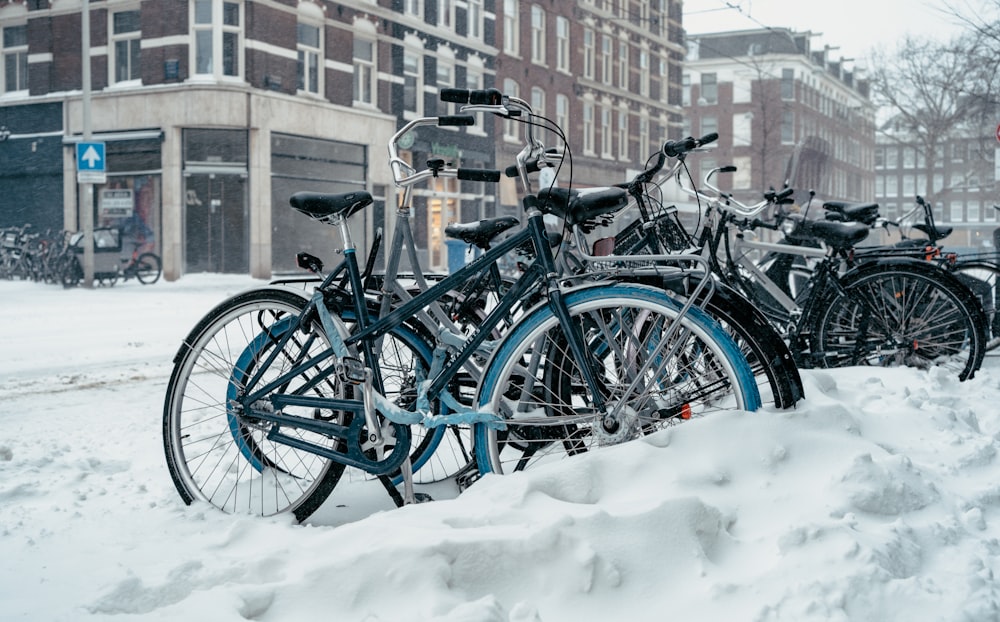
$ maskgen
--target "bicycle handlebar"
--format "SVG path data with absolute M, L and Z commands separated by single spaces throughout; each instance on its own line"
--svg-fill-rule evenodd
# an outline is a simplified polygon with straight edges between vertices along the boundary
M 503 105 L 504 94 L 497 89 L 474 90 L 454 88 L 445 88 L 440 90 L 440 99 L 445 102 L 462 104 L 481 105 Z

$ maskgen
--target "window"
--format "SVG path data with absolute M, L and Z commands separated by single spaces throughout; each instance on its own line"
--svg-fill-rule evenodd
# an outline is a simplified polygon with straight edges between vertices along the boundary
M 980 201 L 969 201 L 967 205 L 967 221 L 976 223 L 980 222 Z
M 438 12 L 437 18 L 439 27 L 451 29 L 454 27 L 454 14 L 455 4 L 453 0 L 437 0 Z
M 601 40 L 601 73 L 602 81 L 606 84 L 612 84 L 612 43 L 611 38 L 607 35 L 602 35 Z
M 570 48 L 569 32 L 570 33 L 569 21 L 566 17 L 560 16 L 556 18 L 556 69 L 569 72 L 570 66 L 569 60 Z
M 503 128 L 504 139 L 509 141 L 516 142 L 520 140 L 518 130 L 521 126 L 516 122 L 506 118 L 503 123 Z M 503 86 L 503 93 L 510 96 L 519 97 L 519 86 L 514 80 L 508 79 L 504 79 Z
M 916 152 L 914 148 L 910 147 L 902 147 L 902 160 L 903 168 L 911 169 L 916 166 Z
M 781 139 L 783 144 L 791 144 L 795 142 L 794 129 L 794 112 L 790 110 L 785 110 L 782 112 L 781 133 Z
M 112 82 L 117 83 L 129 81 L 137 81 L 141 79 L 140 46 L 141 39 L 140 20 L 140 10 L 117 11 L 111 15 L 112 23 L 111 33 L 113 56 L 111 60 L 113 73 Z
M 546 99 L 544 90 L 538 87 L 532 87 L 531 94 L 530 104 L 535 114 L 543 116 L 545 115 L 545 107 Z
M 649 147 L 650 137 L 649 119 L 644 115 L 639 118 L 638 145 L 638 149 L 640 154 L 646 153 Z
M 628 67 L 629 59 L 629 47 L 627 41 L 619 41 L 619 50 L 617 62 L 618 66 L 618 74 L 619 78 L 618 83 L 619 88 L 626 89 L 628 88 L 628 79 L 629 71 Z
M 376 72 L 375 53 L 375 43 L 371 40 L 355 37 L 353 47 L 354 83 L 354 102 L 369 105 L 376 105 L 374 93 Z
M 888 169 L 899 169 L 898 153 L 898 149 L 895 147 L 887 147 L 885 150 L 885 167 Z
M 563 94 L 557 94 L 556 101 L 555 122 L 562 131 L 569 134 L 569 129 L 568 125 L 569 121 L 569 101 L 567 96 Z
M 620 110 L 618 117 L 618 156 L 620 160 L 629 160 L 629 115 L 627 110 Z
M 3 27 L 3 52 L 4 92 L 28 91 L 28 62 L 27 25 Z
M 516 56 L 519 52 L 518 40 L 519 32 L 518 4 L 517 0 L 503 0 L 503 46 L 504 52 Z
M 594 105 L 590 102 L 584 102 L 583 107 L 583 143 L 584 153 L 593 155 L 595 153 L 594 144 Z
M 885 197 L 897 197 L 899 194 L 899 186 L 898 188 L 899 181 L 897 176 L 893 175 L 890 175 L 885 178 Z
M 703 115 L 701 119 L 701 128 L 699 132 L 700 135 L 704 135 L 718 131 L 718 124 L 717 117 L 713 115 Z
M 684 73 L 682 76 L 682 106 L 691 106 L 691 85 L 690 74 Z
M 300 23 L 297 26 L 297 47 L 298 57 L 297 88 L 299 92 L 319 93 L 320 65 L 320 52 L 321 48 L 320 41 L 321 33 L 319 27 L 313 24 Z
M 413 16 L 422 17 L 421 4 L 421 0 L 404 0 L 404 13 Z
M 543 9 L 537 5 L 533 5 L 531 9 L 531 61 L 538 64 L 544 64 L 546 60 L 545 49 L 545 13 Z
M 880 169 L 885 167 L 885 149 L 880 147 L 874 150 L 874 155 L 875 167 Z
M 648 50 L 641 50 L 639 54 L 639 67 L 640 73 L 639 92 L 642 97 L 649 97 L 650 79 L 650 56 Z
M 875 175 L 875 194 L 876 198 L 880 197 L 885 196 L 885 177 L 881 175 Z
M 955 223 L 963 221 L 963 205 L 961 201 L 952 201 L 950 204 L 950 212 L 949 217 L 951 222 L 955 222 Z
M 939 193 L 943 190 L 944 186 L 944 178 L 943 174 L 938 173 L 933 175 L 933 193 L 935 194 Z
M 717 77 L 715 73 L 703 73 L 701 76 L 701 83 L 699 104 L 716 104 L 718 100 Z
M 242 4 L 238 2 L 219 0 L 194 0 L 193 27 L 195 37 L 193 70 L 196 75 L 209 76 L 217 79 L 224 77 L 237 77 L 242 75 L 242 66 L 240 62 L 242 55 Z
M 605 157 L 611 157 L 612 153 L 612 120 L 611 109 L 606 106 L 601 106 L 601 154 Z
M 480 40 L 483 38 L 483 0 L 467 0 L 467 37 Z
M 465 88 L 471 90 L 479 90 L 483 88 L 483 66 L 480 64 L 470 64 L 467 69 L 465 77 Z M 476 113 L 476 124 L 466 127 L 466 132 L 472 134 L 485 135 L 485 129 L 483 123 L 483 113 Z
M 794 100 L 794 69 L 787 68 L 782 69 L 781 84 L 781 98 L 784 100 Z
M 753 116 L 752 112 L 748 111 L 747 112 L 735 113 L 732 119 L 732 138 L 734 146 L 750 146 L 752 143 L 752 126 Z
M 423 106 L 422 98 L 422 54 L 413 50 L 406 49 L 403 56 L 403 70 L 404 88 L 403 101 L 404 113 L 412 113 L 419 117 L 422 113 Z
M 909 174 L 902 176 L 902 195 L 906 197 L 914 196 L 917 195 L 914 175 Z
M 585 78 L 594 79 L 594 73 L 595 51 L 594 32 L 589 28 L 584 30 L 583 55 L 583 74 Z
M 436 86 L 440 92 L 441 89 L 450 88 L 455 86 L 454 79 L 454 56 L 451 52 L 442 54 L 442 49 L 438 48 L 438 60 L 436 66 Z M 439 106 L 444 106 L 444 111 L 438 114 L 454 114 L 455 105 L 452 103 L 439 102 Z

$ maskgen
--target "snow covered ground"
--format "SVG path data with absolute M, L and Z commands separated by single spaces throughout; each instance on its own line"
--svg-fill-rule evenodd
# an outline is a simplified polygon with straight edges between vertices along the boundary
M 696 420 L 647 439 L 517 475 L 485 478 L 457 499 L 388 510 L 346 524 L 336 506 L 322 509 L 308 525 L 224 515 L 206 506 L 183 506 L 167 474 L 161 447 L 162 399 L 177 343 L 201 315 L 222 298 L 257 283 L 245 277 L 193 275 L 176 282 L 86 290 L 22 282 L 0 282 L 0 620 L 63 621 L 94 620 L 288 620 L 512 622 L 603 620 L 878 620 L 1000 620 L 1000 495 L 1000 359 L 990 358 L 974 380 L 961 384 L 939 371 L 861 368 L 803 372 L 808 398 L 792 412 L 735 413 Z

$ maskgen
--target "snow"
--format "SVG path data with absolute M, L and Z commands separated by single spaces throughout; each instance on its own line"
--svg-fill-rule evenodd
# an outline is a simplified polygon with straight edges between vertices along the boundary
M 1000 619 L 1000 478 L 996 477 L 1000 444 L 1000 358 L 989 357 L 975 379 L 962 384 L 940 370 L 854 368 L 803 372 L 807 396 L 796 410 L 712 415 L 638 441 L 514 475 L 486 477 L 457 498 L 390 510 L 383 492 L 372 515 L 327 504 L 304 526 L 285 517 L 266 519 L 225 515 L 207 506 L 182 504 L 166 471 L 161 442 L 162 400 L 176 347 L 200 316 L 224 297 L 263 282 L 235 276 L 194 275 L 146 287 L 134 282 L 92 290 L 0 281 L 0 619 L 42 621 L 114 620 L 433 620 L 453 622 L 544 622 L 590 620 L 928 620 L 983 621 Z

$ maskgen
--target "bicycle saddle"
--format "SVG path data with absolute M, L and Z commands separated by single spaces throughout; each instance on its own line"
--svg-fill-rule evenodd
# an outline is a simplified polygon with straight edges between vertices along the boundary
M 934 224 L 933 229 L 928 225 L 924 223 L 914 224 L 913 228 L 918 230 L 927 235 L 929 240 L 937 242 L 935 241 L 948 237 L 953 231 L 953 227 L 949 226 L 939 227 Z
M 851 248 L 868 237 L 870 230 L 869 226 L 860 222 L 846 222 L 827 220 L 796 219 L 798 224 L 795 233 L 795 238 L 810 238 L 821 241 L 834 248 L 840 250 Z
M 628 195 L 624 189 L 617 187 L 597 187 L 583 189 L 545 188 L 537 193 L 537 207 L 544 213 L 550 213 L 566 220 L 569 225 L 574 226 L 591 220 L 597 217 L 615 212 L 625 207 L 628 202 Z
M 484 250 L 489 248 L 490 241 L 499 234 L 519 224 L 518 218 L 510 216 L 479 220 L 471 223 L 452 223 L 446 226 L 445 231 L 446 236 L 457 239 L 476 246 Z
M 867 225 L 873 225 L 878 216 L 878 203 L 852 203 L 840 201 L 829 201 L 822 204 L 823 208 L 829 211 L 826 215 L 827 220 L 838 221 L 846 221 L 861 222 Z
M 297 210 L 316 220 L 331 224 L 331 218 L 335 216 L 347 217 L 373 203 L 373 197 L 369 192 L 365 191 L 331 194 L 302 191 L 294 194 L 289 200 L 290 205 Z

